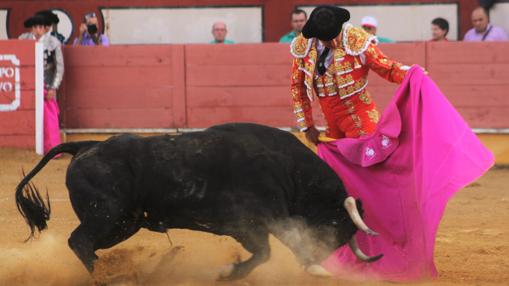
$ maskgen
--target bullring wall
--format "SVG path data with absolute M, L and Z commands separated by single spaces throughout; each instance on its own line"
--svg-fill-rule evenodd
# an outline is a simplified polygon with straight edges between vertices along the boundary
M 70 129 L 85 128 L 202 128 L 215 124 L 233 121 L 250 121 L 278 127 L 293 127 L 294 122 L 289 91 L 289 82 L 291 59 L 287 44 L 266 44 L 218 45 L 158 45 L 94 47 L 65 47 L 66 74 L 60 97 L 63 126 Z M 473 128 L 509 128 L 509 101 L 505 95 L 509 87 L 509 43 L 463 43 L 459 42 L 437 43 L 420 42 L 381 45 L 381 49 L 389 56 L 406 64 L 418 64 L 425 67 L 444 93 Z M 371 73 L 369 89 L 382 109 L 387 104 L 397 86 L 378 77 L 375 73 Z M 319 118 L 320 112 L 315 110 L 315 115 Z
M 43 53 L 42 44 L 29 41 L 13 40 L 15 41 L 0 41 L 0 147 L 13 146 L 24 148 L 36 148 L 38 153 L 42 152 L 42 115 L 43 70 L 42 61 Z
M 178 129 L 201 128 L 229 121 L 250 121 L 278 127 L 293 127 L 294 121 L 289 93 L 290 57 L 287 45 L 272 43 L 223 46 L 219 45 L 139 45 L 100 47 L 64 47 L 66 67 L 64 82 L 59 95 L 62 124 L 68 140 L 85 139 L 78 132 L 112 134 L 123 128 L 129 131 L 159 133 Z M 465 43 L 457 42 L 435 43 L 418 42 L 381 45 L 381 49 L 391 57 L 407 64 L 416 63 L 426 68 L 445 94 L 467 121 L 480 134 L 481 139 L 496 155 L 498 163 L 509 164 L 509 136 L 495 133 L 509 133 L 509 100 L 505 97 L 509 86 L 509 56 L 505 52 L 509 46 L 505 43 Z M 20 106 L 14 111 L 0 112 L 0 146 L 33 148 L 36 140 L 35 62 L 34 44 L 28 41 L 2 41 L 2 47 L 20 44 L 20 48 L 2 48 L 3 54 L 18 54 L 27 58 L 22 60 L 20 87 L 22 97 Z M 375 74 L 370 74 L 370 89 L 382 110 L 398 86 L 381 79 Z M 13 98 L 13 94 L 4 94 L 0 100 L 4 105 Z M 323 125 L 318 109 L 314 114 Z

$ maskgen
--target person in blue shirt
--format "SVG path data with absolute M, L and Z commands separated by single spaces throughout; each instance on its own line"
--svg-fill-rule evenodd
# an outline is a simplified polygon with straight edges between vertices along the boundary
M 215 39 L 210 42 L 212 44 L 234 44 L 234 41 L 227 39 L 226 38 L 227 32 L 227 28 L 225 23 L 223 22 L 217 22 L 213 24 L 212 29 L 212 34 L 214 38 Z
M 298 36 L 301 32 L 307 20 L 307 15 L 305 11 L 300 9 L 296 9 L 292 11 L 291 16 L 291 21 L 292 31 L 282 36 L 279 41 L 281 43 L 291 43 L 294 38 Z

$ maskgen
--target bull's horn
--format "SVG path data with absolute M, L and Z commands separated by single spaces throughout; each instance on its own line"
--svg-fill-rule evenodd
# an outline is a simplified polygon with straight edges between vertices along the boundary
M 352 237 L 350 241 L 349 242 L 349 246 L 352 251 L 356 256 L 359 259 L 364 262 L 368 262 L 368 263 L 376 261 L 383 257 L 383 254 L 381 254 L 374 256 L 368 256 L 362 252 L 362 251 L 358 246 L 355 237 Z
M 347 197 L 344 202 L 344 206 L 348 213 L 351 219 L 357 227 L 359 229 L 370 235 L 379 235 L 375 231 L 371 230 L 365 223 L 359 213 L 356 204 L 355 199 L 352 197 Z

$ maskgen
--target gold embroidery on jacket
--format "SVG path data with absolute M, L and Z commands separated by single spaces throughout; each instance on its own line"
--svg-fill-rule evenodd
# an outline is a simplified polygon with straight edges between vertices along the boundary
M 372 103 L 372 99 L 368 92 L 363 92 L 359 95 L 359 99 L 364 103 L 368 105 Z
M 306 52 L 308 48 L 308 39 L 305 38 L 301 35 L 300 35 L 292 42 L 291 47 L 291 51 L 295 56 L 302 57 L 306 56 Z
M 372 109 L 374 110 L 370 110 L 366 111 L 368 115 L 368 116 L 373 123 L 378 123 L 379 119 L 380 119 L 380 115 L 377 109 Z
M 358 115 L 354 114 L 352 114 L 351 117 L 355 127 L 357 128 L 361 128 L 362 127 L 362 123 L 360 117 Z
M 353 102 L 349 99 L 347 99 L 343 101 L 343 103 L 347 109 L 348 114 L 353 114 L 355 111 L 355 106 Z
M 357 54 L 360 53 L 364 52 L 364 51 L 367 47 L 368 43 L 366 42 L 371 41 L 372 35 L 368 33 L 363 29 L 358 27 L 351 27 L 347 29 L 347 43 L 348 47 L 352 52 Z

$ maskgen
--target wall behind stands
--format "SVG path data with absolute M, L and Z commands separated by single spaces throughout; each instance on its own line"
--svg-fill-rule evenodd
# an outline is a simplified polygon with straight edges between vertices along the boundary
M 506 1 L 499 1 L 497 2 L 502 2 L 494 5 L 494 6 L 490 12 L 490 21 L 494 24 L 500 26 L 504 28 L 506 32 L 509 32 L 509 1 L 505 0 Z
M 289 92 L 289 80 L 291 59 L 286 44 L 245 44 L 220 46 L 200 45 L 116 46 L 107 48 L 95 47 L 65 47 L 66 71 L 60 104 L 65 128 L 200 128 L 229 121 L 250 121 L 280 127 L 292 127 L 294 123 Z M 417 63 L 426 68 L 431 76 L 473 128 L 509 128 L 509 102 L 505 96 L 505 91 L 509 90 L 509 66 L 508 43 L 464 43 L 456 42 L 432 43 L 421 42 L 381 45 L 381 49 L 391 57 L 407 64 Z M 390 99 L 397 86 L 381 79 L 371 72 L 369 89 L 382 109 Z M 322 112 L 314 111 L 317 116 Z
M 8 10 L 6 9 L 0 9 L 0 23 L 4 23 L 0 25 L 0 39 L 7 39 L 8 37 L 8 26 L 7 24 L 8 20 L 7 16 L 8 14 Z
M 181 8 L 109 8 L 101 9 L 106 24 L 109 28 L 108 32 L 111 44 L 142 44 L 181 43 L 207 43 L 213 40 L 211 29 L 213 23 L 220 20 L 226 24 L 228 28 L 227 39 L 234 39 L 236 43 L 262 43 L 262 7 L 253 7 Z
M 358 25 L 358 19 L 366 14 L 373 14 L 378 17 L 382 25 L 380 32 L 398 40 L 401 32 L 404 36 L 401 40 L 420 40 L 427 37 L 430 29 L 429 19 L 435 16 L 444 16 L 451 22 L 453 39 L 455 38 L 454 33 L 459 33 L 458 39 L 472 26 L 470 19 L 471 11 L 479 4 L 478 0 L 347 0 L 340 1 L 330 0 L 160 0 L 89 0 L 85 1 L 63 0 L 42 1 L 38 0 L 1 0 L 0 5 L 0 27 L 6 27 L 7 36 L 14 39 L 24 31 L 23 21 L 35 12 L 44 9 L 57 9 L 69 17 L 70 21 L 63 21 L 60 30 L 72 32 L 72 38 L 76 37 L 84 14 L 93 11 L 99 16 L 101 29 L 112 38 L 114 43 L 173 43 L 206 42 L 212 38 L 210 34 L 211 22 L 217 20 L 225 20 L 229 25 L 232 39 L 238 42 L 275 42 L 290 30 L 289 12 L 296 7 L 308 7 L 323 4 L 343 5 L 352 8 L 353 22 Z M 402 13 L 386 19 L 402 6 Z M 0 29 L 0 39 L 5 39 L 5 35 Z

